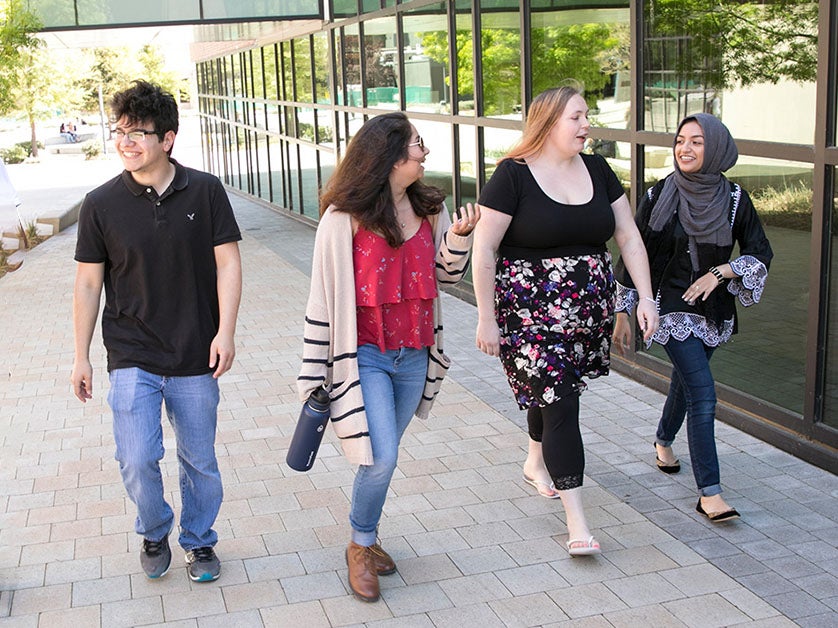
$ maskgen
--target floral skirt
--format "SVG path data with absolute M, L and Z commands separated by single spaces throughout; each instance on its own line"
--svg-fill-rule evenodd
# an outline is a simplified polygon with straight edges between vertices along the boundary
M 532 261 L 501 258 L 498 263 L 495 286 L 495 306 L 501 334 L 500 356 L 505 372 L 520 409 L 546 406 L 567 395 L 580 393 L 586 386 L 581 377 L 593 378 L 608 374 L 610 365 L 610 346 L 614 315 L 615 289 L 610 252 L 600 254 L 552 258 Z

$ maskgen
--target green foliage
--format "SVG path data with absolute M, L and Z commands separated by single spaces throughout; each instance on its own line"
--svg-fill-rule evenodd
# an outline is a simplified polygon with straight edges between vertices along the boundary
M 31 141 L 22 141 L 24 142 L 19 142 L 14 145 L 21 148 L 27 152 L 27 157 L 31 151 L 31 145 L 32 147 Z M 36 141 L 36 145 L 38 149 L 43 149 L 44 147 L 43 143 L 39 141 Z
M 101 147 L 97 141 L 90 141 L 85 143 L 82 147 L 82 151 L 85 156 L 86 160 L 96 159 L 101 153 Z
M 22 58 L 26 51 L 33 51 L 42 45 L 42 41 L 35 36 L 42 24 L 39 17 L 28 9 L 28 3 L 23 0 L 4 0 L 0 6 L 0 65 L 0 114 L 4 114 L 14 109 L 15 105 L 13 91 L 18 84 L 20 65 L 25 62 Z
M 22 163 L 30 154 L 29 148 L 16 144 L 14 146 L 0 150 L 0 158 L 7 164 L 15 164 Z
M 610 75 L 617 70 L 622 62 L 614 60 L 620 56 L 614 52 L 619 49 L 620 39 L 612 33 L 612 28 L 608 24 L 586 23 L 533 29 L 532 39 L 533 93 L 537 94 L 547 89 L 555 87 L 564 79 L 573 78 L 584 86 L 586 100 L 591 108 L 595 108 L 597 97 L 610 80 Z
M 676 71 L 681 78 L 720 88 L 766 83 L 775 84 L 779 81 L 814 82 L 816 78 L 817 56 L 818 4 L 816 0 L 776 0 L 767 3 L 743 2 L 736 0 L 651 0 L 648 9 L 650 17 L 649 30 L 650 37 L 675 37 L 689 43 L 677 47 Z

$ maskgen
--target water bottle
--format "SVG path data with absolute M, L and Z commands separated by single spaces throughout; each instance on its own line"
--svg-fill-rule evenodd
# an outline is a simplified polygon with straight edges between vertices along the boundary
M 307 471 L 312 467 L 330 416 L 330 400 L 328 391 L 322 387 L 318 387 L 303 405 L 291 442 L 286 458 L 287 465 L 296 471 Z

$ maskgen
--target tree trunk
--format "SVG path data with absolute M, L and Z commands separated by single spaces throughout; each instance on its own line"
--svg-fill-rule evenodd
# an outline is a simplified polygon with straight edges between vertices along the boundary
M 36 134 L 36 129 L 35 118 L 30 115 L 29 120 L 30 124 L 31 138 L 31 144 L 30 153 L 33 158 L 38 158 L 38 150 Z

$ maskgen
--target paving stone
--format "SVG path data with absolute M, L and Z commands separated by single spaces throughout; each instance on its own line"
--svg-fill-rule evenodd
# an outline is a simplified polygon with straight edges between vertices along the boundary
M 566 616 L 550 597 L 543 593 L 535 594 L 493 601 L 488 604 L 500 618 L 506 626 L 513 627 L 538 626 L 564 619 Z
M 343 553 L 349 534 L 348 515 L 354 472 L 330 429 L 311 472 L 290 471 L 283 462 L 299 410 L 295 379 L 301 347 L 301 313 L 307 294 L 313 229 L 232 193 L 231 197 L 245 237 L 241 244 L 245 276 L 236 365 L 222 380 L 217 445 L 226 498 L 216 525 L 224 571 L 218 582 L 198 585 L 189 581 L 179 549 L 169 575 L 149 581 L 138 566 L 139 538 L 133 533 L 134 507 L 126 497 L 115 461 L 109 409 L 103 394 L 83 406 L 67 395 L 64 364 L 72 361 L 72 328 L 66 308 L 54 308 L 56 293 L 70 298 L 73 278 L 64 261 L 71 258 L 76 232 L 58 234 L 39 247 L 20 270 L 0 280 L 12 333 L 4 349 L 14 357 L 0 395 L 0 624 L 33 626 L 60 625 L 271 626 L 455 626 L 570 625 L 580 627 L 656 625 L 700 625 L 831 626 L 838 624 L 838 551 L 836 531 L 838 479 L 721 422 L 716 428 L 726 497 L 744 514 L 735 524 L 715 525 L 695 513 L 695 489 L 690 472 L 667 478 L 655 470 L 651 445 L 664 396 L 619 374 L 594 380 L 580 401 L 587 460 L 583 497 L 589 522 L 605 551 L 600 557 L 570 559 L 563 544 L 567 535 L 561 502 L 542 498 L 520 480 L 527 442 L 525 413 L 517 408 L 498 360 L 480 353 L 474 345 L 475 307 L 444 293 L 447 348 L 455 361 L 429 421 L 414 421 L 407 431 L 378 534 L 398 564 L 398 573 L 381 579 L 382 601 L 366 605 L 348 594 Z M 168 501 L 179 508 L 178 470 L 172 428 L 163 421 L 166 455 L 161 465 Z M 91 348 L 95 377 L 107 387 L 103 346 L 98 340 Z M 684 441 L 678 455 L 689 465 Z

